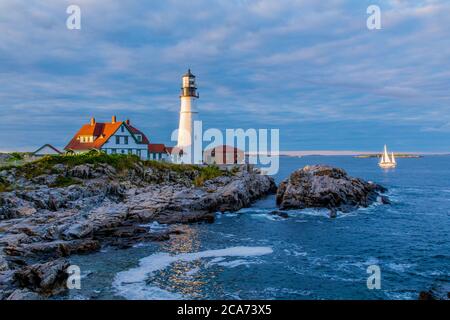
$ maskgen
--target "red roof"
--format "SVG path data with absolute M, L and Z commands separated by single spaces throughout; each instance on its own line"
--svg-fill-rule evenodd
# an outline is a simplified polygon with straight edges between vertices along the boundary
M 134 134 L 138 134 L 142 135 L 142 139 L 141 143 L 145 144 L 149 144 L 150 142 L 143 132 L 142 132 L 136 128 L 132 126 L 128 123 L 126 123 L 127 127 L 129 128 L 130 132 Z
M 109 138 L 119 129 L 122 124 L 125 124 L 129 130 L 133 134 L 138 134 L 142 135 L 142 144 L 149 144 L 149 140 L 141 131 L 125 122 L 98 123 L 94 121 L 93 123 L 83 125 L 79 131 L 77 132 L 69 143 L 64 149 L 67 150 L 81 150 L 100 149 Z M 94 136 L 94 141 L 82 143 L 79 138 L 81 136 Z
M 210 152 L 214 150 L 217 152 L 227 153 L 230 152 L 243 152 L 243 151 L 235 147 L 234 147 L 227 145 L 221 145 L 209 149 L 204 152 Z
M 164 144 L 148 144 L 148 151 L 154 153 L 166 153 L 166 148 Z

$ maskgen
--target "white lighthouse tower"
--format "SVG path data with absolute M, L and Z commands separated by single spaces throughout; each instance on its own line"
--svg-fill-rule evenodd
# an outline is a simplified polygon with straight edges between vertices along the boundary
M 194 163 L 201 162 L 201 146 L 195 144 L 202 143 L 198 141 L 194 131 L 194 121 L 197 119 L 198 113 L 196 109 L 196 101 L 199 97 L 197 90 L 194 76 L 189 69 L 187 73 L 182 78 L 182 85 L 180 98 L 181 102 L 178 135 L 177 148 L 181 150 L 180 162 L 193 164 Z M 198 151 L 200 149 L 200 159 L 194 156 Z

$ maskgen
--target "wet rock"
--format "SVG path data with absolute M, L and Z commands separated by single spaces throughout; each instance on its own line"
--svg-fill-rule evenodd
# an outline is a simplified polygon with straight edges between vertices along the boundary
M 165 224 L 183 223 L 183 224 L 203 222 L 210 223 L 214 222 L 215 218 L 215 214 L 212 212 L 206 212 L 196 211 L 192 212 L 190 211 L 186 212 L 174 211 L 166 211 L 166 212 L 159 214 L 155 219 L 158 223 Z
M 390 199 L 386 196 L 380 196 L 380 202 L 383 204 L 391 204 L 391 203 Z
M 41 264 L 34 264 L 30 266 L 27 266 L 20 270 L 15 272 L 14 277 L 22 288 L 26 288 L 34 292 L 46 295 L 52 295 L 60 292 L 65 289 L 67 279 L 68 275 L 66 271 L 69 266 L 69 261 L 62 259 L 60 259 Z
M 361 179 L 348 176 L 344 170 L 328 166 L 320 165 L 307 166 L 292 173 L 289 178 L 285 179 L 280 185 L 278 189 L 276 198 L 277 204 L 282 210 L 287 209 L 302 209 L 311 207 L 337 209 L 346 212 L 354 210 L 360 207 L 366 207 L 377 200 L 378 196 L 387 190 L 384 187 Z M 335 215 L 332 211 L 330 215 Z

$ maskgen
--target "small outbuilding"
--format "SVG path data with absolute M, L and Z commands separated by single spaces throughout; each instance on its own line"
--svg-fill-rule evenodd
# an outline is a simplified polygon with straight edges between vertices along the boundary
M 41 157 L 49 155 L 59 155 L 63 153 L 53 146 L 49 144 L 45 144 L 31 154 L 32 157 Z
M 235 147 L 230 146 L 226 145 L 221 145 L 213 148 L 208 149 L 204 151 L 204 162 L 207 164 L 228 165 L 233 164 L 245 164 L 245 155 L 243 151 Z

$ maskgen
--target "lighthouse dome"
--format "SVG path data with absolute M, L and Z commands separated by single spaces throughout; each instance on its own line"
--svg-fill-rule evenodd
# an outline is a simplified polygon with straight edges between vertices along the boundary
M 195 79 L 195 75 L 192 74 L 190 69 L 188 69 L 188 71 L 182 76 L 185 77 L 194 77 Z

